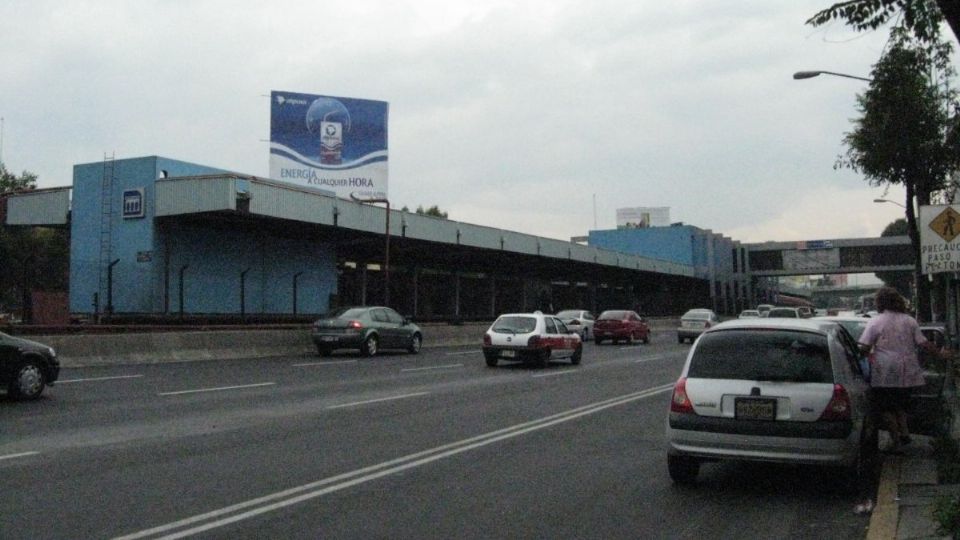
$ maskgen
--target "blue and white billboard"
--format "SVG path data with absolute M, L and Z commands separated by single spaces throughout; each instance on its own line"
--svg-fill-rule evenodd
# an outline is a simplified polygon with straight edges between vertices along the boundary
M 343 198 L 386 199 L 388 192 L 387 102 L 315 95 L 289 92 L 273 91 L 271 97 L 270 177 L 275 180 L 326 191 Z

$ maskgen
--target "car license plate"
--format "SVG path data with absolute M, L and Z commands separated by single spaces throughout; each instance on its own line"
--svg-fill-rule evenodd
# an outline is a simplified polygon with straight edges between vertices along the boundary
M 746 420 L 775 420 L 776 416 L 776 399 L 743 398 L 735 398 L 735 418 Z
M 501 356 L 505 358 L 511 358 L 515 357 L 515 351 L 510 350 L 506 350 L 501 352 Z
M 337 337 L 335 336 L 321 336 L 321 340 L 325 342 L 333 342 L 337 341 Z

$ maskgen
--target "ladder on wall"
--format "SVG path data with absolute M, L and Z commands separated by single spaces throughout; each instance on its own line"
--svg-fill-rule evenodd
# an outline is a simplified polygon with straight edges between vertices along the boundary
M 108 275 L 110 270 L 112 246 L 113 204 L 115 198 L 113 194 L 113 187 L 115 171 L 115 159 L 113 154 L 107 156 L 105 152 L 104 157 L 101 182 L 100 201 L 101 205 L 100 214 L 98 279 L 98 303 L 101 313 L 106 312 L 108 289 Z

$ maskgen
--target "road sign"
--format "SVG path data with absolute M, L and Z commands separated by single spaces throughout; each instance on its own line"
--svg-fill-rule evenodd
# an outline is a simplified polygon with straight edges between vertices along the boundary
M 960 271 L 960 224 L 960 205 L 932 205 L 930 206 L 921 206 L 918 224 L 920 234 L 922 273 L 929 274 Z

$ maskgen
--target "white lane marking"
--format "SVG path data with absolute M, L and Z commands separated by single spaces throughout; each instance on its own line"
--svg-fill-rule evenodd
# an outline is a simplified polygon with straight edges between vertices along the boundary
M 349 364 L 353 364 L 357 363 L 357 360 L 353 360 L 331 361 L 326 361 L 306 363 L 302 363 L 292 364 L 292 367 L 298 367 L 321 366 L 336 365 Z
M 12 459 L 22 457 L 30 456 L 40 454 L 36 451 L 29 451 L 25 452 L 0 456 L 0 460 Z
M 274 382 L 268 382 L 264 383 L 259 383 L 253 384 L 211 388 L 197 389 L 170 392 L 158 393 L 159 396 L 167 396 L 189 394 L 194 393 L 211 392 L 251 388 L 268 386 L 277 384 Z
M 90 378 L 59 380 L 55 382 L 56 385 L 83 382 L 90 382 L 111 380 L 124 379 L 140 378 L 145 375 L 139 374 L 135 375 L 111 376 L 102 377 Z
M 326 409 L 335 409 L 351 407 L 374 403 L 396 400 L 419 396 L 428 395 L 430 392 L 417 392 L 419 393 L 414 393 L 369 400 L 330 406 Z
M 575 369 L 566 369 L 564 370 L 541 374 L 532 375 L 533 378 L 538 378 L 547 377 L 577 373 L 581 370 Z
M 114 540 L 134 540 L 171 531 L 209 520 L 214 521 L 157 538 L 172 539 L 181 538 L 224 526 L 314 498 L 471 450 L 604 410 L 672 390 L 672 383 L 575 408 L 567 411 L 437 447 L 338 475 L 260 497 L 120 537 Z M 219 518 L 248 508 L 252 510 L 225 517 Z
M 634 361 L 636 363 L 647 362 L 645 361 L 659 360 L 676 356 L 669 354 L 660 354 L 662 355 L 657 355 L 641 358 Z
M 451 356 L 472 355 L 479 354 L 483 351 L 477 350 L 472 351 L 450 352 L 445 353 L 446 356 Z
M 464 367 L 464 364 L 449 364 L 447 365 L 434 366 L 415 368 L 409 368 L 401 369 L 401 372 L 410 372 L 431 370 L 450 369 Z

